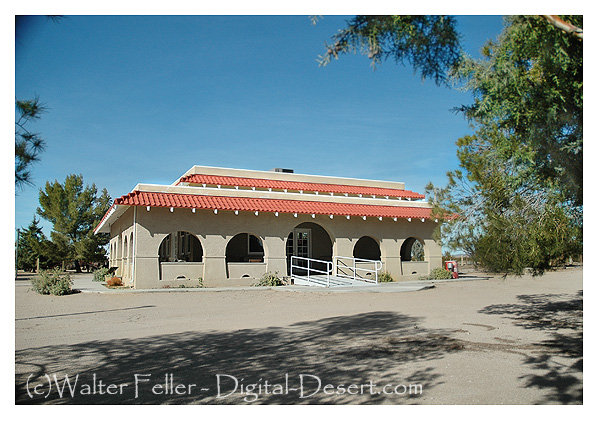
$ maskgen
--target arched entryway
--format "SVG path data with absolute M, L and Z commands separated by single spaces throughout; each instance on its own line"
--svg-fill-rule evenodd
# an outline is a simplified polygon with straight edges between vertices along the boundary
M 418 239 L 414 237 L 408 237 L 403 243 L 401 247 L 400 255 L 402 261 L 424 261 L 425 259 L 423 242 Z
M 127 236 L 125 236 L 123 242 L 123 269 L 121 275 L 123 279 L 127 277 L 128 277 L 129 271 L 129 255 L 128 240 Z
M 400 254 L 402 266 L 402 275 L 427 275 L 429 270 L 423 241 L 414 237 L 409 237 L 403 242 L 400 250 Z
M 379 244 L 376 240 L 371 237 L 367 236 L 362 236 L 356 243 L 353 250 L 353 257 L 355 258 L 371 260 L 381 260 L 381 252 Z
M 129 236 L 129 248 L 127 253 L 128 257 L 128 267 L 129 265 L 128 272 L 128 279 L 131 280 L 133 279 L 134 264 L 133 263 L 134 256 L 133 253 L 133 234 L 132 232 Z
M 158 254 L 160 269 L 160 280 L 196 280 L 203 277 L 203 248 L 199 239 L 194 235 L 185 231 L 179 231 L 170 234 L 163 239 L 159 247 Z
M 296 256 L 310 258 L 325 261 L 332 261 L 332 257 L 333 253 L 332 248 L 333 243 L 330 236 L 324 228 L 318 224 L 310 222 L 305 222 L 295 227 L 289 234 L 286 242 L 287 274 L 290 275 L 291 261 L 291 256 Z M 323 264 L 319 265 L 315 264 L 313 268 L 321 270 L 325 270 L 327 265 Z
M 234 236 L 228 243 L 226 249 L 226 262 L 248 262 L 255 263 L 264 262 L 264 250 L 262 241 L 257 237 L 251 234 L 246 233 L 242 233 Z
M 263 242 L 258 236 L 248 233 L 240 233 L 231 238 L 227 244 L 226 249 L 225 257 L 227 268 L 227 277 L 237 279 L 246 277 L 253 278 L 259 277 L 265 273 L 265 252 Z
M 118 268 L 116 274 L 118 276 L 122 276 L 123 271 L 123 267 L 122 244 L 121 236 L 119 235 L 115 243 L 115 260 L 113 264 Z
M 194 235 L 188 232 L 182 231 L 177 231 L 179 232 L 169 234 L 168 236 L 164 238 L 159 247 L 159 262 L 202 262 L 203 256 L 203 248 L 198 238 Z

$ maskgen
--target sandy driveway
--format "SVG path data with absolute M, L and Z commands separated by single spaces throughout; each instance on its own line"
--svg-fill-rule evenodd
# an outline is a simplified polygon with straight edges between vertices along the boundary
M 582 396 L 582 268 L 570 268 L 537 278 L 528 277 L 441 283 L 432 289 L 406 293 L 250 291 L 212 291 L 106 294 L 80 293 L 65 297 L 37 296 L 25 282 L 16 282 L 16 402 L 20 403 L 83 403 L 114 404 L 123 403 L 222 404 L 267 403 L 310 404 L 318 403 L 453 404 L 581 404 Z

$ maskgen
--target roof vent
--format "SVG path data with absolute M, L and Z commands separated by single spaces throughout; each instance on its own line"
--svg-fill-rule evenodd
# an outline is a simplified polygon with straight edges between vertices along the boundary
M 294 173 L 294 171 L 293 169 L 277 168 L 273 168 L 271 171 L 282 173 Z

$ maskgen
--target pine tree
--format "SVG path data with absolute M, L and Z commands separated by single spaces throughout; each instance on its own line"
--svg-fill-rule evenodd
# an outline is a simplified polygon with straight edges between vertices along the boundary
M 112 203 L 106 189 L 98 196 L 95 184 L 83 186 L 83 175 L 68 175 L 63 185 L 57 181 L 46 183 L 44 190 L 40 189 L 39 200 L 41 207 L 36 210 L 39 215 L 53 224 L 52 241 L 60 252 L 65 260 L 74 261 L 76 270 L 80 271 L 80 260 L 87 262 L 101 262 L 105 260 L 106 251 L 104 247 L 109 241 L 107 234 L 96 235 L 92 232 Z
M 40 118 L 40 114 L 44 113 L 47 107 L 41 104 L 38 97 L 31 100 L 16 100 L 16 110 L 18 114 L 18 118 L 15 124 L 15 188 L 21 189 L 28 184 L 32 184 L 31 169 L 31 165 L 39 160 L 39 156 L 45 147 L 45 141 L 40 135 L 29 130 L 27 123 Z

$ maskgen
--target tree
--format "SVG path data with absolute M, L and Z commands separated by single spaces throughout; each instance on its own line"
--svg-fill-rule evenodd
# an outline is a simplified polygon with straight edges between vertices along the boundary
M 25 127 L 27 123 L 33 120 L 39 119 L 41 114 L 47 110 L 46 106 L 40 102 L 39 97 L 28 100 L 16 100 L 16 106 L 17 118 L 15 124 L 15 184 L 16 190 L 22 190 L 25 186 L 32 184 L 31 172 L 30 168 L 32 164 L 38 161 L 40 154 L 44 151 L 45 145 L 45 140 L 41 138 L 40 134 L 31 132 Z M 24 30 L 29 26 L 28 21 L 35 16 L 29 16 L 15 15 L 15 35 L 16 45 L 20 44 L 20 39 Z M 62 16 L 52 15 L 45 18 L 56 23 L 62 19 Z
M 111 205 L 111 199 L 105 188 L 99 197 L 95 184 L 83 186 L 83 177 L 79 175 L 68 175 L 65 180 L 64 185 L 56 181 L 52 183 L 46 181 L 45 190 L 40 189 L 39 200 L 41 207 L 36 210 L 38 214 L 53 224 L 52 241 L 62 253 L 64 260 L 73 260 L 77 271 L 81 271 L 79 261 L 98 262 L 105 260 L 106 251 L 104 247 L 109 241 L 108 234 L 102 234 L 96 235 L 92 232 Z
M 34 217 L 34 219 L 26 229 L 19 230 L 17 253 L 17 268 L 28 271 L 34 270 L 37 266 L 37 260 L 41 255 L 41 244 L 46 239 L 39 225 L 39 220 Z
M 319 59 L 319 65 L 326 66 L 333 58 L 338 59 L 338 55 L 359 50 L 370 58 L 373 67 L 382 61 L 391 57 L 403 64 L 405 60 L 416 70 L 420 71 L 422 78 L 432 78 L 438 84 L 443 84 L 447 82 L 448 70 L 453 68 L 459 63 L 460 55 L 459 35 L 456 29 L 456 22 L 454 18 L 447 16 L 434 16 L 419 15 L 415 16 L 356 16 L 348 22 L 347 28 L 341 30 L 332 37 L 334 43 L 326 44 L 326 51 Z
M 465 170 L 448 173 L 450 182 L 444 195 L 437 191 L 437 206 L 458 215 L 445 228 L 445 236 L 454 247 L 466 249 L 479 264 L 492 271 L 519 274 L 528 266 L 538 275 L 553 266 L 582 253 L 582 86 L 582 40 L 577 36 L 554 25 L 543 17 L 531 16 L 514 16 L 506 19 L 506 25 L 498 41 L 489 43 L 483 48 L 484 58 L 476 61 L 465 56 L 454 78 L 474 94 L 474 103 L 458 108 L 470 122 L 476 134 L 459 139 L 457 143 L 460 166 Z M 563 17 L 575 27 L 582 27 L 582 17 Z
M 448 173 L 449 182 L 446 187 L 427 186 L 427 193 L 435 206 L 434 213 L 445 222 L 440 236 L 451 248 L 464 250 L 485 268 L 498 272 L 519 273 L 526 267 L 530 267 L 538 274 L 582 250 L 582 16 L 516 16 L 506 18 L 504 30 L 497 41 L 489 42 L 483 49 L 484 59 L 475 60 L 462 53 L 458 62 L 450 65 L 424 50 L 433 68 L 445 68 L 449 72 L 444 80 L 473 93 L 474 103 L 455 108 L 467 117 L 474 131 L 473 135 L 463 137 L 457 141 L 460 169 Z M 376 39 L 398 38 L 397 29 L 405 37 L 428 37 L 426 32 L 408 31 L 400 24 L 390 29 L 372 24 L 373 30 L 362 32 L 351 25 L 346 29 L 364 44 L 376 34 Z M 429 42 L 423 42 L 431 52 L 438 42 L 433 36 Z M 411 51 L 391 44 L 401 54 Z M 376 21 L 376 17 L 360 17 L 360 21 Z
M 26 184 L 32 184 L 30 166 L 39 160 L 39 156 L 45 147 L 45 141 L 39 134 L 29 131 L 26 127 L 27 123 L 40 118 L 40 114 L 46 111 L 46 107 L 40 102 L 38 97 L 31 100 L 16 100 L 16 110 L 18 117 L 15 123 L 15 187 L 22 190 Z
M 480 61 L 465 57 L 455 76 L 457 82 L 464 82 L 463 88 L 474 93 L 474 104 L 459 107 L 476 129 L 476 136 L 460 140 L 458 155 L 463 163 L 472 164 L 476 159 L 471 152 L 478 152 L 479 145 L 469 146 L 473 142 L 488 143 L 503 161 L 511 159 L 530 172 L 526 176 L 541 184 L 560 191 L 576 205 L 582 205 L 582 119 L 583 115 L 582 40 L 549 24 L 543 17 L 529 16 L 517 16 L 506 19 L 506 26 L 498 41 L 488 43 L 483 50 L 485 58 Z M 566 18 L 578 26 L 582 26 L 582 17 L 571 16 Z
M 45 269 L 61 264 L 61 252 L 58 246 L 51 241 L 47 239 L 39 225 L 40 220 L 34 217 L 32 221 L 27 228 L 22 228 L 19 230 L 17 268 L 28 271 L 36 270 L 39 260 L 39 267 Z

